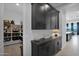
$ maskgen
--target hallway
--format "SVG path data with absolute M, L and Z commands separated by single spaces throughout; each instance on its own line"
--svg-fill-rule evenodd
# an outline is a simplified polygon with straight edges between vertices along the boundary
M 71 40 L 67 42 L 66 46 L 57 54 L 55 55 L 58 56 L 79 56 L 79 36 L 75 35 L 74 35 Z

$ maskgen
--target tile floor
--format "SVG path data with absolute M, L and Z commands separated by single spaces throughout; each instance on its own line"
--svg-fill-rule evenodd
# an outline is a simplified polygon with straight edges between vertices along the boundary
M 20 46 L 22 46 L 22 44 L 18 43 L 17 44 L 9 45 L 4 47 L 4 50 L 5 56 L 21 56 L 21 51 Z
M 79 56 L 79 36 L 78 35 L 74 35 L 74 37 L 73 35 L 71 40 L 67 42 L 66 46 L 59 52 L 55 55 L 58 56 Z

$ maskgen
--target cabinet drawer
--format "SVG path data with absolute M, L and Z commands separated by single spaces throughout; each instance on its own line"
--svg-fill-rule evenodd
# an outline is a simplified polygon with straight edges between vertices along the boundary
M 62 44 L 61 39 L 56 39 L 55 42 L 55 53 L 57 53 L 61 48 Z

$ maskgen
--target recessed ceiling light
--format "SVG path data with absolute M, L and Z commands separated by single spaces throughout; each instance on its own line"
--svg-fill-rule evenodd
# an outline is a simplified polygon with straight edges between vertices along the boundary
M 49 7 L 49 5 L 46 4 L 45 7 L 47 10 Z
M 16 3 L 17 6 L 19 6 L 19 3 Z
M 49 9 L 49 5 L 45 4 L 46 5 L 41 6 L 41 10 L 44 11 Z

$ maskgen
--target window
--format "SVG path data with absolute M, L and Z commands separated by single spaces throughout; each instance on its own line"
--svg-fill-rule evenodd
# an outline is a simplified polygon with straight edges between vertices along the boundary
M 74 32 L 78 31 L 77 30 L 77 24 L 75 22 L 73 26 Z
M 69 23 L 67 23 L 66 26 L 67 31 L 71 31 L 71 24 Z

